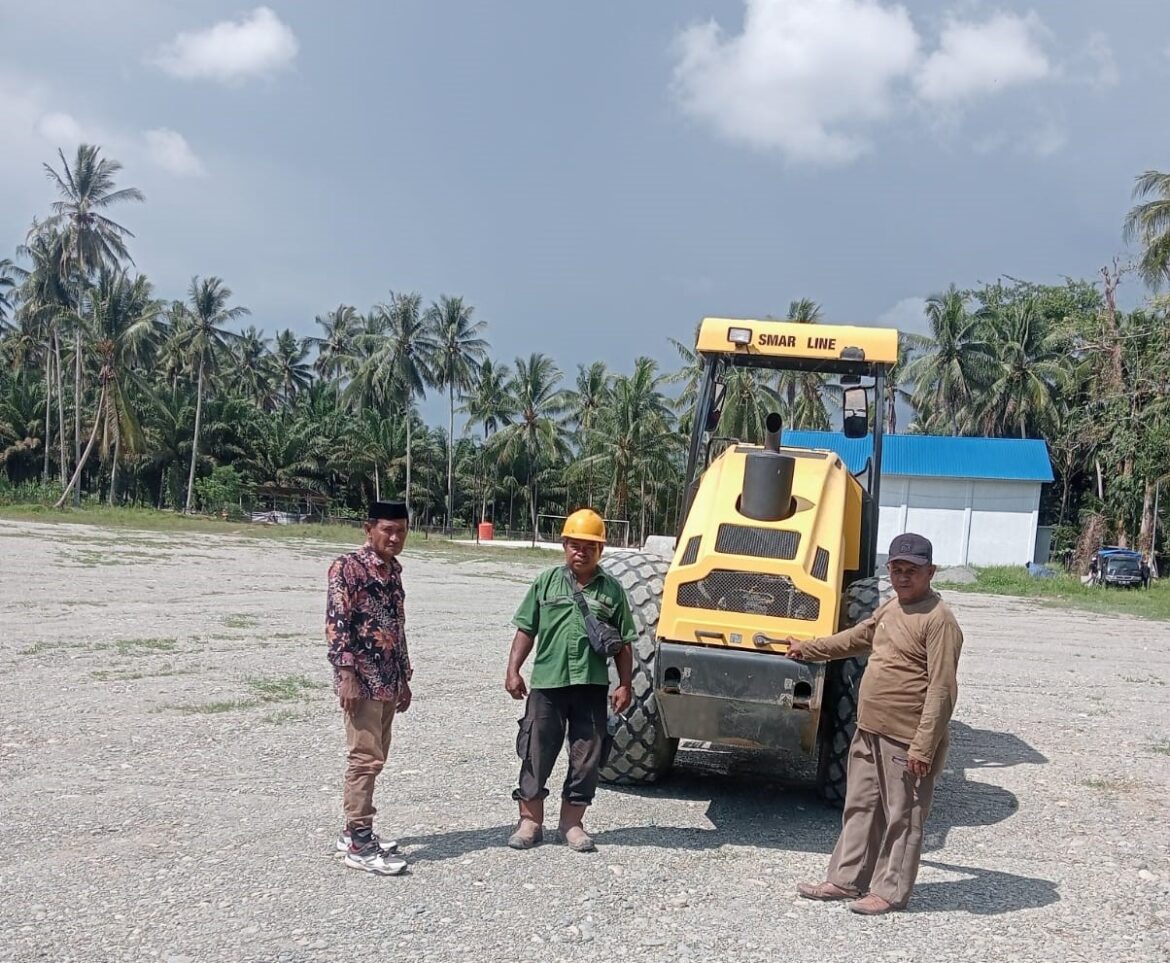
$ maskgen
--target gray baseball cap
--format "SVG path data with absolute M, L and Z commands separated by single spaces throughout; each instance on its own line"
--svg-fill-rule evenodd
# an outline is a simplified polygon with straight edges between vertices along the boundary
M 888 562 L 905 561 L 920 565 L 932 565 L 932 543 L 923 536 L 912 533 L 905 533 L 897 536 L 891 541 L 888 556 Z

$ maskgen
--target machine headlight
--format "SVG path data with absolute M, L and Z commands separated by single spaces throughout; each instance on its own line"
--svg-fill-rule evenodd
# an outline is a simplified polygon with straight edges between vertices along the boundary
M 750 328 L 732 327 L 728 331 L 728 340 L 732 343 L 739 346 L 745 346 L 750 345 L 752 338 L 752 331 Z

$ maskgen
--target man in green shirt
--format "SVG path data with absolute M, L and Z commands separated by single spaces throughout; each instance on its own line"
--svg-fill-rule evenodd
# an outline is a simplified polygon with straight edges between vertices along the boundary
M 625 711 L 631 703 L 632 654 L 629 645 L 637 635 L 626 594 L 620 583 L 598 566 L 606 540 L 604 522 L 594 511 L 583 509 L 568 517 L 561 534 L 566 564 L 544 571 L 531 585 L 513 620 L 517 630 L 510 650 L 505 687 L 514 700 L 528 698 L 516 745 L 521 764 L 518 788 L 512 793 L 519 806 L 519 822 L 507 845 L 515 849 L 529 849 L 542 841 L 546 783 L 568 734 L 568 774 L 563 788 L 559 824 L 560 837 L 576 852 L 593 851 L 594 843 L 581 826 L 585 811 L 594 798 L 608 735 L 607 695 L 609 680 L 607 660 L 591 647 L 584 618 L 573 594 L 579 588 L 593 616 L 617 629 L 625 643 L 614 657 L 619 682 L 610 699 L 615 714 Z M 535 647 L 530 684 L 526 686 L 519 670 Z

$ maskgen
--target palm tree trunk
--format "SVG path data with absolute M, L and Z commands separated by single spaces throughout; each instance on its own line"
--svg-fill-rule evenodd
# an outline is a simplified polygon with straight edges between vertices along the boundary
M 82 405 L 81 390 L 81 348 L 82 344 L 81 319 L 82 302 L 80 286 L 79 285 L 78 306 L 78 324 L 75 342 L 74 387 L 74 444 L 75 464 L 80 462 L 81 448 L 81 409 Z M 74 506 L 80 506 L 80 485 L 74 489 Z
M 112 460 L 109 499 L 109 504 L 112 508 L 116 503 L 118 464 L 120 452 L 120 431 L 115 423 L 115 436 Z
M 452 379 L 449 383 L 449 418 L 447 498 L 447 520 L 446 531 L 449 536 L 453 530 L 453 434 L 454 412 L 454 384 Z
M 374 468 L 374 491 L 375 501 L 381 501 L 380 490 L 380 477 L 379 479 L 380 472 L 377 464 L 375 461 Z
M 186 497 L 185 513 L 191 513 L 193 495 L 193 487 L 197 462 L 199 437 L 201 422 L 201 413 L 203 394 L 204 372 L 204 363 L 202 353 L 200 354 L 197 387 L 197 403 L 192 448 L 192 453 Z
M 60 463 L 59 472 L 61 484 L 65 485 L 67 477 L 67 461 L 63 382 L 60 347 L 60 335 L 54 332 L 55 367 L 57 382 L 58 423 L 58 435 Z
M 645 474 L 643 471 L 640 483 L 640 517 L 639 540 L 638 544 L 644 544 L 646 536 L 646 509 L 645 486 Z
M 534 476 L 530 485 L 531 514 L 532 528 L 532 545 L 535 547 L 537 536 L 537 484 Z
M 412 421 L 410 408 L 408 404 L 405 414 L 407 421 L 406 469 L 406 485 L 405 498 L 408 514 L 410 513 L 411 493 L 412 447 Z
M 61 508 L 70 495 L 77 490 L 76 486 L 81 476 L 84 467 L 95 445 L 99 425 L 101 421 L 100 412 L 104 406 L 107 386 L 103 385 L 98 405 L 99 414 L 95 416 L 93 428 L 84 452 L 79 459 L 73 475 L 60 498 L 55 504 L 54 508 Z
M 44 459 L 42 481 L 43 485 L 48 485 L 49 475 L 52 419 L 52 357 L 51 344 L 47 342 L 46 347 L 45 374 L 45 383 L 46 387 L 45 404 Z

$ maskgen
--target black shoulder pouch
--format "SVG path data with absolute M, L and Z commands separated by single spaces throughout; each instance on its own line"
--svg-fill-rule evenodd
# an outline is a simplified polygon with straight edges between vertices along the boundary
M 592 649 L 604 658 L 612 658 L 625 644 L 619 631 L 612 626 L 597 619 L 590 610 L 582 592 L 571 570 L 566 567 L 565 575 L 585 622 L 587 635 Z

